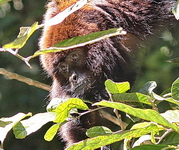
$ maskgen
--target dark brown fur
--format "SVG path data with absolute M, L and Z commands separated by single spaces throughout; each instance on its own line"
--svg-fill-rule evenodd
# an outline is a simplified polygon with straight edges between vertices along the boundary
M 69 16 L 60 24 L 52 26 L 47 26 L 44 28 L 42 36 L 40 40 L 40 48 L 43 49 L 48 48 L 61 41 L 67 39 L 77 36 L 81 36 L 98 31 L 106 30 L 112 28 L 117 28 L 122 27 L 128 34 L 124 36 L 118 36 L 106 39 L 91 45 L 70 50 L 65 52 L 45 54 L 41 56 L 41 61 L 44 68 L 53 79 L 53 82 L 51 94 L 51 98 L 57 97 L 63 99 L 70 97 L 76 97 L 89 100 L 93 102 L 102 100 L 103 99 L 108 99 L 108 95 L 104 87 L 104 82 L 107 78 L 117 82 L 124 81 L 129 81 L 132 85 L 136 77 L 135 65 L 136 61 L 135 59 L 138 54 L 137 47 L 141 42 L 154 33 L 154 29 L 162 28 L 168 20 L 172 18 L 171 9 L 175 2 L 175 0 L 92 0 L 82 8 Z M 62 126 L 60 133 L 64 141 L 66 141 L 68 146 L 75 142 L 88 138 L 85 133 L 87 129 L 95 125 L 109 125 L 107 124 L 103 123 L 103 119 L 99 113 L 100 112 L 94 112 L 78 119 L 74 119 Z M 79 0 L 51 0 L 48 5 L 47 11 L 45 15 L 45 22 L 51 18 Z M 79 56 L 83 56 L 76 62 L 71 59 L 71 53 L 75 53 Z

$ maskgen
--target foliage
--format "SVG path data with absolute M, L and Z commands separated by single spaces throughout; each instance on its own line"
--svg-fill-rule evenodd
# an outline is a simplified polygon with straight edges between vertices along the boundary
M 147 83 L 141 88 L 139 92 L 133 93 L 127 93 L 130 87 L 128 82 L 118 83 L 108 80 L 105 83 L 106 89 L 110 96 L 110 101 L 105 100 L 93 104 L 94 106 L 98 106 L 98 110 L 106 107 L 126 113 L 128 120 L 127 121 L 123 120 L 121 127 L 125 124 L 125 129 L 114 132 L 107 128 L 98 126 L 89 129 L 86 133 L 90 138 L 74 144 L 66 149 L 84 150 L 95 149 L 105 145 L 111 144 L 116 142 L 123 141 L 123 149 L 125 150 L 129 149 L 133 150 L 148 149 L 154 149 L 158 150 L 163 149 L 177 149 L 179 144 L 179 129 L 178 125 L 179 115 L 179 77 L 172 85 L 169 91 L 164 91 L 160 96 L 153 91 L 156 87 L 156 83 L 152 81 Z M 19 113 L 13 117 L 0 119 L 0 141 L 3 148 L 3 143 L 9 131 L 12 129 L 16 138 L 22 139 L 41 128 L 45 124 L 51 122 L 55 123 L 49 129 L 44 136 L 44 140 L 50 141 L 53 139 L 59 128 L 62 125 L 70 118 L 72 119 L 71 112 L 77 113 L 81 116 L 92 111 L 97 111 L 97 109 L 90 110 L 83 100 L 76 98 L 72 98 L 64 101 L 60 99 L 53 99 L 47 107 L 47 112 L 32 115 L 31 113 L 23 114 L 25 113 Z M 74 46 L 78 47 L 79 46 L 93 43 L 102 39 L 118 35 L 125 34 L 125 32 L 120 29 L 113 29 L 106 31 L 94 33 L 86 36 L 73 38 L 62 42 L 46 50 L 39 50 L 33 55 L 26 58 L 18 54 L 19 49 L 23 47 L 33 32 L 42 27 L 44 25 L 38 25 L 38 23 L 34 23 L 31 27 L 22 28 L 20 34 L 14 42 L 4 45 L 0 50 L 3 51 L 9 52 L 22 60 L 29 65 L 29 60 L 41 54 L 51 52 L 55 52 L 63 50 L 67 50 Z M 161 113 L 158 110 L 158 106 L 163 102 L 167 102 L 171 109 Z M 85 113 L 78 113 L 76 109 L 86 110 Z M 52 25 L 60 22 L 53 22 L 53 19 L 48 24 Z M 73 8 L 72 11 L 67 13 L 66 16 L 74 12 Z M 2 4 L 8 0 L 1 0 Z M 116 118 L 120 118 L 116 112 Z M 62 16 L 59 13 L 57 17 Z M 26 117 L 30 118 L 25 119 Z
M 111 96 L 111 100 L 107 101 L 105 100 L 92 104 L 99 106 L 99 108 L 109 107 L 126 113 L 130 119 L 130 123 L 129 121 L 124 131 L 121 130 L 113 132 L 109 129 L 105 127 L 94 127 L 88 130 L 87 134 L 90 138 L 75 144 L 74 144 L 66 149 L 73 149 L 77 150 L 86 149 L 95 149 L 105 145 L 111 144 L 120 141 L 124 140 L 124 149 L 131 149 L 140 150 L 145 146 L 146 150 L 151 148 L 155 149 L 159 149 L 162 147 L 167 148 L 176 149 L 179 142 L 179 129 L 178 125 L 179 115 L 179 111 L 178 106 L 179 106 L 178 89 L 179 77 L 172 85 L 169 93 L 158 95 L 153 92 L 153 85 L 157 83 L 153 82 L 149 82 L 144 85 L 141 90 L 149 94 L 140 93 L 124 93 L 128 87 L 128 82 L 120 83 L 115 83 L 109 80 L 106 81 L 106 88 Z M 86 104 L 80 99 L 72 98 L 64 102 L 58 99 L 53 99 L 48 107 L 47 112 L 37 114 L 27 119 L 23 119 L 32 114 L 18 114 L 13 117 L 0 119 L 0 123 L 1 135 L 1 140 L 2 144 L 10 129 L 12 129 L 17 139 L 22 139 L 41 128 L 45 124 L 48 122 L 53 121 L 54 125 L 48 130 L 44 137 L 48 141 L 52 140 L 54 136 L 57 132 L 59 127 L 64 123 L 65 123 L 67 118 L 71 118 L 70 113 L 72 111 L 78 112 L 76 109 L 87 110 L 85 114 L 95 110 L 90 110 Z M 164 101 L 167 101 L 171 107 L 171 110 L 167 110 L 165 113 L 161 113 L 157 110 L 157 106 Z M 124 92 L 112 92 L 116 89 Z M 143 143 L 150 141 L 150 144 L 146 145 Z M 139 118 L 134 120 L 130 118 Z M 82 112 L 79 116 L 84 115 Z M 141 105 L 136 105 L 137 102 Z M 127 96 L 122 95 L 127 94 Z

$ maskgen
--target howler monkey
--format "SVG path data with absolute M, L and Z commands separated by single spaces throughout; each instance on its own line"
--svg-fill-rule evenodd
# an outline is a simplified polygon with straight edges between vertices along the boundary
M 40 41 L 40 49 L 46 49 L 64 40 L 78 36 L 86 35 L 98 31 L 106 30 L 112 28 L 117 28 L 122 27 L 127 33 L 127 35 L 121 36 L 117 36 L 102 40 L 96 43 L 82 47 L 61 52 L 44 54 L 41 57 L 41 61 L 44 68 L 53 79 L 53 83 L 51 93 L 51 98 L 59 98 L 64 99 L 70 97 L 75 97 L 88 100 L 94 102 L 109 98 L 104 86 L 105 79 L 110 79 L 117 82 L 128 81 L 133 84 L 136 74 L 135 70 L 136 58 L 138 54 L 137 47 L 140 42 L 146 40 L 146 38 L 154 33 L 154 31 L 159 29 L 173 18 L 171 11 L 173 6 L 176 2 L 176 0 L 91 0 L 86 5 L 69 16 L 61 23 L 53 26 L 45 26 Z M 108 124 L 103 124 L 104 121 L 99 112 L 94 112 L 92 113 L 77 119 L 72 120 L 61 127 L 60 134 L 64 141 L 67 142 L 67 146 L 84 139 L 87 138 L 85 133 L 88 128 L 97 125 L 101 125 L 108 126 Z M 47 10 L 44 21 L 45 22 L 78 1 L 79 0 L 51 0 L 47 6 Z

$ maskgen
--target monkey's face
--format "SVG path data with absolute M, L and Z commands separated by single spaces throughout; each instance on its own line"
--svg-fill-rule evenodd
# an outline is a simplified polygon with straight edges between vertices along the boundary
M 76 50 L 72 50 L 66 53 L 66 56 L 62 59 L 56 64 L 53 78 L 55 79 L 57 83 L 55 84 L 58 84 L 59 88 L 62 88 L 63 93 L 64 92 L 71 97 L 80 97 L 80 98 L 84 97 L 84 94 L 87 94 L 93 87 L 96 81 L 95 77 L 88 67 L 87 66 L 87 53 L 85 50 L 79 49 L 74 49 Z

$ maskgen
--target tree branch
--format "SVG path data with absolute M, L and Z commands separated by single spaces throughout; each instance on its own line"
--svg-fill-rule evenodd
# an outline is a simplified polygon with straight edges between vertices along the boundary
M 10 72 L 3 68 L 0 68 L 0 74 L 7 76 L 9 79 L 13 79 L 17 80 L 21 82 L 23 82 L 29 85 L 37 87 L 41 89 L 43 89 L 49 91 L 50 90 L 50 86 L 45 84 L 31 79 L 17 74 L 15 73 Z

